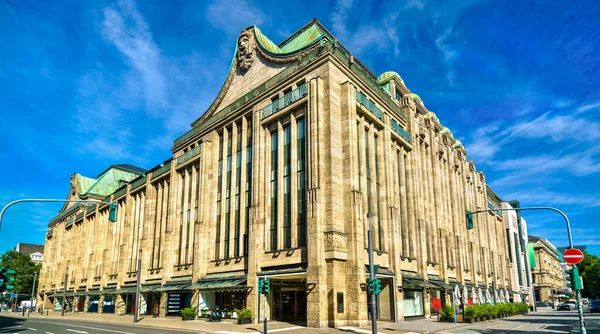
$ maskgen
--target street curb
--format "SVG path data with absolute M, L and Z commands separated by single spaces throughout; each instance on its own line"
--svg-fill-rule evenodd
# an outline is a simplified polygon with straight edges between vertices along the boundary
M 78 319 L 50 317 L 48 316 L 38 318 L 26 317 L 21 316 L 20 317 L 20 313 L 14 313 L 19 315 L 5 315 L 8 314 L 12 314 L 9 312 L 0 313 L 0 316 L 4 316 L 14 318 L 23 319 L 46 320 L 57 319 L 55 320 L 63 321 L 84 322 L 89 323 L 104 324 L 101 321 L 92 319 Z M 201 332 L 208 333 L 214 333 L 204 330 L 193 330 L 182 328 L 166 326 L 161 326 L 135 323 L 111 323 L 114 325 L 122 325 L 132 327 L 141 327 L 150 328 L 157 329 L 155 328 L 164 329 L 175 330 L 184 332 L 197 333 Z

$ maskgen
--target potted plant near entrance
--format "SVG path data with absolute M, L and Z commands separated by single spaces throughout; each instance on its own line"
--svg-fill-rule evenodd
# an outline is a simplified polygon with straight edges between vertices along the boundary
M 240 324 L 250 324 L 254 315 L 254 314 L 251 309 L 244 308 L 242 309 L 235 309 L 235 310 L 237 317 L 237 323 Z
M 196 316 L 197 312 L 195 308 L 185 308 L 181 310 L 180 311 L 180 315 L 182 316 L 182 320 L 186 321 L 187 320 L 194 320 L 195 316 Z

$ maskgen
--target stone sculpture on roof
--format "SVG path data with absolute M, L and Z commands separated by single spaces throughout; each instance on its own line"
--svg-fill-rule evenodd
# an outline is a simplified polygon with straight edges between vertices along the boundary
M 252 64 L 254 59 L 255 49 L 256 45 L 253 38 L 251 30 L 246 30 L 241 32 L 241 34 L 238 40 L 238 49 L 236 57 L 238 65 L 241 70 L 245 72 L 249 70 Z

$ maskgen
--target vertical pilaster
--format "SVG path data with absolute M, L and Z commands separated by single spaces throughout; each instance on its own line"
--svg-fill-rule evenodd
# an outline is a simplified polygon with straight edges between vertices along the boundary
M 323 190 L 321 171 L 325 170 L 322 159 L 323 154 L 323 125 L 324 81 L 318 77 L 311 80 L 309 84 L 307 119 L 308 159 L 311 168 L 307 170 L 308 184 L 307 222 L 308 230 L 308 254 L 307 283 L 313 287 L 307 295 L 307 327 L 327 327 L 327 306 L 325 302 L 327 298 L 327 276 L 326 267 L 322 255 L 324 250 L 323 231 L 325 224 Z

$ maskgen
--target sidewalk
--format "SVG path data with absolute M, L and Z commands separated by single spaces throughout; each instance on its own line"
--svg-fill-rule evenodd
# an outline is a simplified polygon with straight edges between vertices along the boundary
M 464 323 L 459 323 L 455 324 L 451 322 L 439 322 L 435 317 L 430 319 L 426 319 L 410 320 L 402 322 L 390 323 L 385 323 L 378 326 L 385 331 L 386 329 L 389 330 L 407 332 L 423 333 L 436 332 L 445 330 L 450 329 L 454 329 L 467 326 L 472 324 Z
M 257 324 L 237 325 L 236 320 L 224 320 L 220 322 L 209 322 L 205 319 L 201 319 L 188 321 L 182 321 L 180 317 L 173 317 L 157 318 L 140 316 L 138 323 L 134 324 L 132 315 L 121 316 L 112 314 L 80 313 L 65 313 L 65 317 L 61 317 L 60 312 L 53 311 L 49 311 L 47 317 L 45 311 L 43 315 L 37 313 L 31 313 L 29 319 L 49 319 L 58 320 L 56 319 L 96 322 L 109 322 L 115 324 L 132 325 L 138 327 L 153 327 L 174 329 L 198 333 L 257 333 L 262 332 L 263 324 Z M 331 333 L 329 329 L 321 329 L 307 328 L 284 322 L 269 322 L 268 325 L 269 330 L 284 331 L 292 333 Z M 23 318 L 20 312 L 2 312 L 0 315 L 11 317 Z

